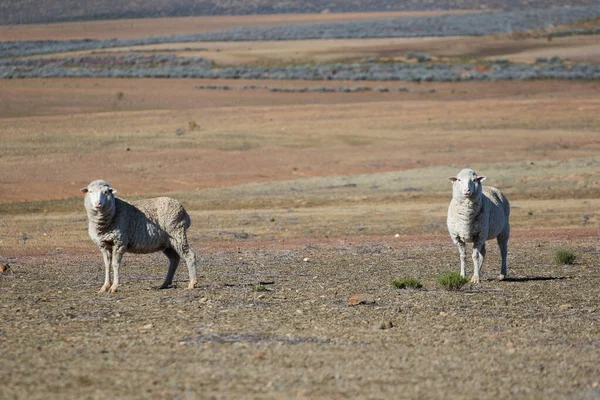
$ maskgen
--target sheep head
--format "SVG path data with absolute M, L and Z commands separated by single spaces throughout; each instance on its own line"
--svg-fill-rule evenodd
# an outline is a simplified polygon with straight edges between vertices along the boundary
M 448 179 L 453 182 L 453 197 L 457 200 L 461 201 L 466 199 L 475 200 L 479 198 L 482 192 L 482 186 L 481 182 L 487 178 L 484 176 L 479 176 L 471 169 L 462 169 L 456 177 L 449 177 Z
M 84 202 L 86 209 L 97 212 L 101 212 L 111 207 L 114 202 L 114 195 L 117 191 L 111 187 L 109 183 L 103 180 L 95 180 L 86 187 L 79 190 L 85 194 L 85 202 Z

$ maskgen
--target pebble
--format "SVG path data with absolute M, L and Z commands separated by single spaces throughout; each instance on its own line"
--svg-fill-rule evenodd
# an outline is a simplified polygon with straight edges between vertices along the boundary
M 385 320 L 380 324 L 379 329 L 384 330 L 390 329 L 394 327 L 394 326 L 391 320 Z
M 368 295 L 362 294 L 353 294 L 349 299 L 348 303 L 350 306 L 354 306 L 362 304 L 366 304 L 375 303 L 375 301 L 373 297 Z

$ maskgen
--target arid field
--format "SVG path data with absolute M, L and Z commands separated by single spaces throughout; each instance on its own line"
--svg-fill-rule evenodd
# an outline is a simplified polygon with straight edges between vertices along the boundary
M 362 81 L 370 90 L 355 92 L 282 92 L 267 88 L 355 87 L 352 81 L 72 78 L 0 79 L 0 264 L 9 264 L 0 275 L 0 399 L 164 398 L 373 398 L 471 398 L 594 399 L 600 397 L 600 228 L 600 83 L 596 80 L 553 80 L 446 82 Z M 166 194 L 179 200 L 193 217 L 189 240 L 200 258 L 199 286 L 187 291 L 187 271 L 183 263 L 176 274 L 177 288 L 158 290 L 168 266 L 163 254 L 126 255 L 118 294 L 97 293 L 103 281 L 102 256 L 87 234 L 87 219 L 79 189 L 94 179 L 106 179 L 126 201 Z M 493 37 L 327 41 L 202 43 L 202 56 L 222 65 L 279 65 L 303 62 L 337 62 L 364 57 L 403 57 L 407 51 L 428 51 L 435 59 L 505 57 L 520 63 L 555 56 L 598 62 L 597 36 L 575 36 L 553 39 L 499 35 Z M 499 281 L 500 257 L 495 241 L 489 243 L 482 284 L 468 284 L 455 293 L 438 286 L 435 279 L 447 271 L 459 271 L 459 256 L 446 231 L 446 212 L 452 193 L 448 178 L 467 166 L 488 177 L 485 184 L 500 188 L 512 204 L 507 280 Z M 18 40 L 48 38 L 78 39 L 82 29 L 105 39 L 97 22 L 0 29 Z M 119 38 L 147 36 L 153 24 L 128 21 L 113 23 Z M 273 24 L 275 17 L 223 17 L 211 23 L 238 26 Z M 159 24 L 162 35 L 195 31 L 198 21 L 183 19 L 179 31 L 172 19 Z M 421 280 L 423 289 L 395 289 L 390 281 L 408 276 Z M 577 256 L 573 265 L 562 265 L 553 259 L 558 248 L 568 248 Z M 149 49 L 112 49 L 107 52 L 160 51 L 160 46 Z M 296 24 L 308 16 L 285 16 Z

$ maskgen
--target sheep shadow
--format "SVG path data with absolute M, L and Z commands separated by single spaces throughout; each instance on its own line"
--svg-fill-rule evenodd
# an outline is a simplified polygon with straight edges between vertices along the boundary
M 505 282 L 519 282 L 540 281 L 548 281 L 561 280 L 572 279 L 572 277 L 570 276 L 560 276 L 556 277 L 544 276 L 546 277 L 538 276 L 535 276 L 531 277 L 508 277 L 502 280 Z

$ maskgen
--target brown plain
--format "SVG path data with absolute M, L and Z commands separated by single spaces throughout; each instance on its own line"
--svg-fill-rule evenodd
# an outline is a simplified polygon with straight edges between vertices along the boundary
M 94 398 L 108 395 L 130 398 L 593 398 L 600 396 L 598 227 L 600 166 L 600 83 L 593 81 L 525 81 L 444 83 L 260 81 L 214 81 L 191 79 L 28 79 L 0 80 L 0 262 L 11 266 L 0 278 L 0 398 Z M 101 258 L 89 238 L 80 187 L 97 178 L 108 180 L 125 200 L 165 194 L 179 199 L 191 213 L 190 242 L 201 258 L 199 289 L 186 291 L 185 267 L 178 270 L 179 289 L 156 291 L 167 269 L 164 255 L 127 256 L 122 272 L 122 291 L 111 296 L 96 293 L 102 282 Z M 446 233 L 445 216 L 452 189 L 445 178 L 471 165 L 510 198 L 512 232 L 508 258 L 510 281 L 496 281 L 500 259 L 495 243 L 489 243 L 483 283 L 450 293 L 436 286 L 436 277 L 448 270 L 458 271 L 458 255 Z M 335 93 L 273 93 L 261 87 L 357 86 L 388 87 L 391 92 Z M 575 266 L 556 265 L 553 251 L 568 245 L 578 254 Z M 417 277 L 425 290 L 395 290 L 390 283 L 393 278 Z M 472 49 L 507 38 L 443 39 Z M 122 30 L 110 33 L 119 37 L 134 37 L 148 27 L 131 29 L 122 20 Z M 352 56 L 372 56 L 373 49 L 356 41 Z M 235 18 L 241 25 L 267 23 L 269 19 Z M 200 90 L 198 85 L 232 85 L 232 90 Z M 349 307 L 348 303 L 354 294 L 371 301 Z M 392 56 L 403 54 L 401 42 L 396 42 Z M 306 41 L 300 60 L 312 50 Z M 164 32 L 177 32 L 172 24 Z

